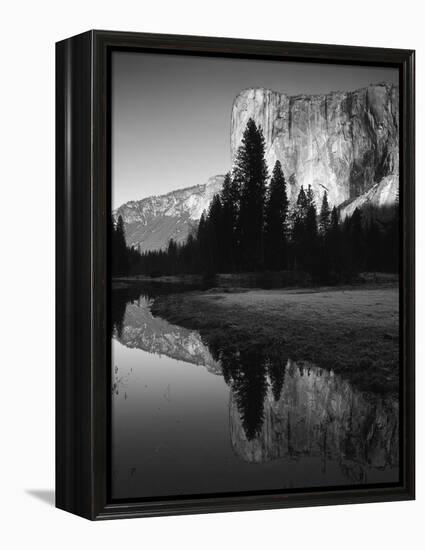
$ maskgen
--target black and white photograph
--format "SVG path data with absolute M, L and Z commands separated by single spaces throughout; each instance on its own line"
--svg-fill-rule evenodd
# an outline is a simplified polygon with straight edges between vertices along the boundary
M 394 67 L 264 60 L 123 51 L 111 52 L 110 95 L 111 114 L 110 305 L 110 483 L 112 500 L 122 500 L 338 488 L 396 486 L 400 481 L 400 203 L 404 194 L 399 175 L 400 158 L 399 69 Z
M 374 2 L 243 0 L 133 2 L 24 0 L 2 4 L 1 168 L 2 214 L 1 246 L 2 372 L 1 532 L 4 549 L 189 550 L 416 550 L 424 538 L 425 382 L 422 365 L 425 354 L 425 246 L 425 159 L 424 155 L 425 33 L 418 0 Z

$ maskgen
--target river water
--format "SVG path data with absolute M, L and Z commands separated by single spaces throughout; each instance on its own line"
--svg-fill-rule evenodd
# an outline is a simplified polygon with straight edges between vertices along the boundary
M 196 331 L 177 326 L 152 315 L 150 308 L 153 298 L 152 291 L 113 291 L 112 370 L 112 450 L 112 499 L 120 499 L 336 486 L 398 482 L 399 470 L 398 403 L 396 399 L 359 391 L 333 372 L 309 363 L 296 363 L 289 358 L 262 350 L 240 351 L 210 344 Z

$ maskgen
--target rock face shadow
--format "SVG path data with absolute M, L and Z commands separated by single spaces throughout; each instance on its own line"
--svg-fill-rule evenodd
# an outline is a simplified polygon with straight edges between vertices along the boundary
M 39 500 L 50 506 L 55 506 L 55 491 L 52 489 L 27 489 L 29 490 L 25 490 L 26 494 L 38 499 Z

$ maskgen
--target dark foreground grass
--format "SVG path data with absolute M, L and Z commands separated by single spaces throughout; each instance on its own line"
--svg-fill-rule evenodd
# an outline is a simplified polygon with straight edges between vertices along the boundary
M 233 292 L 219 290 L 174 294 L 157 298 L 153 306 L 153 313 L 175 324 L 199 331 L 206 342 L 216 349 L 232 348 L 244 351 L 255 347 L 299 361 L 304 360 L 313 362 L 321 367 L 341 374 L 361 389 L 382 393 L 397 393 L 399 378 L 399 335 L 398 288 L 385 286 L 385 288 L 349 288 L 339 289 L 329 288 L 293 290 L 241 290 Z

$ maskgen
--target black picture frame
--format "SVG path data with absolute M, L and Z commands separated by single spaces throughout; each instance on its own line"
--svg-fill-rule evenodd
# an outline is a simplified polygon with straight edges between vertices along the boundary
M 201 37 L 102 31 L 93 30 L 56 43 L 56 401 L 56 507 L 92 520 L 166 515 L 405 500 L 414 499 L 415 490 L 414 272 L 415 89 L 414 51 L 406 50 Z M 109 356 L 108 305 L 108 221 L 110 213 L 109 133 L 110 117 L 109 90 L 110 52 L 116 49 L 157 53 L 176 53 L 192 55 L 388 66 L 398 67 L 400 76 L 400 173 L 403 191 L 400 197 L 401 216 L 400 293 L 401 426 L 401 481 L 397 486 L 322 489 L 231 495 L 215 495 L 112 503 L 108 495 Z

